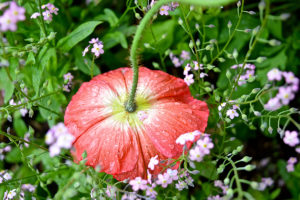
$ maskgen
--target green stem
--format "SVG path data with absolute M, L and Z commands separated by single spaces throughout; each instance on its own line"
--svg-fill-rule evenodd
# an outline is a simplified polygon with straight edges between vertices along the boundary
M 47 33 L 45 23 L 43 17 L 42 10 L 41 5 L 42 7 L 41 2 L 41 0 L 38 0 L 38 5 L 39 9 L 40 17 L 42 24 L 41 28 L 42 26 L 42 31 L 43 31 L 45 38 L 47 35 Z
M 127 112 L 133 112 L 136 110 L 135 97 L 136 92 L 137 88 L 139 70 L 138 67 L 137 55 L 137 51 L 142 34 L 146 26 L 157 12 L 160 8 L 160 7 L 173 1 L 175 0 L 161 0 L 156 3 L 147 13 L 141 21 L 138 27 L 132 43 L 132 46 L 130 52 L 130 60 L 133 70 L 133 77 L 132 86 L 128 101 L 125 104 L 125 108 Z M 177 0 L 178 3 L 191 4 L 198 6 L 220 6 L 231 2 L 234 0 L 213 0 L 215 1 L 207 0 Z
M 229 44 L 233 38 L 237 30 L 237 29 L 239 26 L 242 18 L 244 6 L 244 0 L 242 0 L 241 11 L 241 12 L 239 16 L 238 21 L 235 27 L 228 40 L 220 52 L 211 60 L 210 64 L 213 64 L 214 61 L 221 56 L 226 49 Z

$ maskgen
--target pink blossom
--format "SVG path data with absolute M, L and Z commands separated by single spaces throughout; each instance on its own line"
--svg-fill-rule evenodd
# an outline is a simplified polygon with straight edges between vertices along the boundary
M 293 99 L 294 99 L 295 96 L 290 87 L 280 87 L 279 90 L 279 92 L 276 97 L 278 97 L 284 105 L 290 104 L 288 103 Z
M 193 74 L 190 74 L 186 75 L 184 79 L 185 83 L 189 86 L 194 83 L 194 77 L 193 79 L 194 75 Z
M 181 66 L 181 65 L 184 63 L 180 61 L 179 58 L 175 57 L 177 56 L 172 56 L 172 58 L 170 54 L 170 56 L 172 61 L 172 62 L 176 68 Z
M 58 15 L 58 10 L 60 10 L 53 5 L 54 4 L 49 3 L 46 5 L 50 13 L 55 13 L 53 14 Z
M 160 15 L 169 15 L 168 10 L 170 10 L 170 7 L 168 6 L 162 6 L 160 9 L 160 13 L 159 11 Z
M 90 44 L 94 44 L 99 42 L 99 38 L 92 38 L 89 42 Z
M 202 70 L 203 68 L 203 64 L 199 64 L 197 61 L 193 61 L 194 67 L 193 69 L 196 70 L 200 70 L 198 69 Z
M 295 131 L 287 131 L 289 130 L 285 131 L 285 135 L 283 139 L 284 143 L 292 147 L 293 147 L 300 143 L 299 139 L 298 138 L 298 133 Z
M 282 72 L 276 68 L 275 68 L 271 70 L 267 73 L 267 76 L 269 81 L 273 81 L 275 80 L 280 81 L 282 77 Z
M 295 157 L 290 157 L 288 161 L 286 162 L 289 164 L 293 165 L 297 163 L 297 158 Z
M 14 1 L 11 1 L 10 5 L 9 10 L 4 11 L 7 12 L 9 12 L 12 18 L 13 23 L 14 22 L 23 21 L 25 20 L 25 9 L 23 7 L 19 7 Z
M 230 109 L 228 110 L 227 110 L 226 114 L 230 119 L 234 119 L 234 118 L 239 116 L 239 115 L 235 109 Z
M 200 135 L 201 133 L 201 132 L 197 130 L 192 132 L 191 132 L 180 135 L 176 140 L 176 143 L 179 144 L 183 145 L 188 141 L 189 141 L 193 142 L 195 139 L 195 137 Z
M 264 109 L 271 111 L 277 110 L 278 109 L 282 106 L 279 100 L 279 98 L 275 97 L 276 98 L 272 98 L 267 102 L 268 103 L 264 105 Z
M 64 80 L 68 82 L 72 81 L 74 77 L 69 71 L 67 74 L 64 74 Z
M 9 30 L 11 31 L 15 31 L 17 30 L 17 26 L 15 22 L 12 19 L 11 15 L 9 13 L 5 12 L 0 18 L 0 31 L 4 31 L 4 32 Z
M 203 155 L 203 153 L 197 145 L 196 147 L 190 150 L 189 153 L 189 157 L 192 161 L 196 161 L 199 162 L 203 160 L 204 153 Z
M 84 57 L 89 50 L 90 45 L 88 45 L 84 50 L 82 53 L 82 57 L 83 55 Z
M 160 174 L 158 176 L 158 180 L 155 182 L 160 185 L 164 188 L 166 188 L 168 186 L 169 180 L 169 175 L 166 173 L 162 174 L 164 175 Z
M 104 53 L 103 46 L 102 42 L 98 42 L 100 43 L 94 43 L 93 45 L 93 49 L 92 47 L 91 52 L 93 52 L 94 53 L 96 57 L 98 57 L 102 54 Z
M 39 15 L 40 17 L 40 13 L 38 12 L 36 12 L 32 14 L 30 18 L 32 19 L 36 19 Z
M 203 77 L 208 76 L 208 74 L 201 72 L 199 77 L 201 78 L 205 78 Z
M 293 172 L 294 170 L 294 165 L 290 164 L 289 164 L 286 166 L 287 172 Z
M 44 20 L 48 21 L 52 21 L 52 17 L 53 17 L 49 10 L 47 10 L 42 13 L 43 15 Z
M 46 144 L 50 145 L 49 149 L 51 158 L 52 157 L 55 156 L 59 154 L 62 148 L 69 149 L 70 149 L 74 140 L 74 137 L 69 133 L 67 129 L 63 123 L 58 123 L 58 124 L 54 126 L 47 132 L 46 137 L 46 141 L 45 139 Z
M 23 184 L 22 186 L 22 190 L 26 190 L 30 192 L 34 192 L 36 188 L 37 187 L 31 184 Z
M 178 190 L 180 191 L 184 189 L 188 189 L 188 186 L 186 182 L 182 181 L 177 181 L 179 182 L 175 185 Z
M 189 60 L 190 58 L 190 53 L 187 51 L 183 50 L 181 53 L 180 57 L 184 60 Z
M 199 139 L 197 142 L 197 147 L 199 147 L 199 149 L 204 153 L 202 154 L 206 155 L 210 153 L 210 148 L 211 150 L 214 146 L 214 145 L 211 141 L 211 140 L 208 136 L 204 136 L 204 137 Z
M 154 170 L 155 167 L 159 162 L 158 158 L 157 160 L 158 155 L 156 155 L 156 156 L 151 158 L 149 162 L 148 167 L 149 169 Z
M 285 82 L 289 84 L 294 84 L 298 85 L 299 83 L 299 78 L 295 77 L 294 73 L 292 72 L 282 72 L 283 77 L 285 78 Z
M 148 197 L 155 199 L 157 195 L 157 193 L 154 189 L 153 187 L 147 186 L 146 192 L 146 196 L 150 196 Z
M 145 190 L 147 187 L 147 181 L 142 179 L 141 177 L 136 177 L 135 179 L 130 181 L 129 184 L 133 187 L 131 188 L 135 191 L 141 190 Z
M 184 70 L 183 74 L 186 76 L 187 76 L 191 69 L 189 62 L 184 68 Z
M 166 173 L 169 175 L 169 179 L 168 180 L 170 185 L 173 181 L 179 180 L 178 179 L 178 172 L 175 168 L 175 170 L 169 169 L 168 168 Z

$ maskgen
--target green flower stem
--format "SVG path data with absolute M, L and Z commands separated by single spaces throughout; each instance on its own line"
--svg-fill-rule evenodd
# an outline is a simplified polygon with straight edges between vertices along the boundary
M 39 9 L 40 17 L 42 24 L 41 28 L 42 26 L 42 31 L 43 31 L 45 38 L 47 35 L 47 33 L 45 23 L 43 17 L 42 10 L 41 5 L 42 7 L 41 2 L 41 0 L 38 0 L 37 2 Z
M 254 49 L 259 38 L 262 33 L 264 28 L 265 28 L 267 22 L 267 18 L 269 14 L 270 10 L 270 4 L 269 0 L 266 0 L 266 10 L 264 19 L 260 29 L 258 33 L 257 33 L 255 38 L 250 48 L 247 53 L 242 66 L 240 70 L 236 80 L 235 79 L 234 85 L 231 90 L 229 97 L 229 99 L 231 99 L 233 92 L 237 86 L 238 82 L 242 73 L 243 72 L 246 65 L 246 61 L 248 60 L 251 55 L 251 54 Z
M 141 21 L 138 27 L 137 28 L 136 34 L 135 34 L 130 52 L 130 60 L 133 70 L 133 77 L 132 86 L 128 101 L 125 104 L 125 109 L 129 112 L 133 112 L 136 110 L 135 97 L 138 81 L 138 70 L 137 51 L 142 34 L 145 28 L 149 23 L 153 17 L 157 12 L 160 8 L 162 6 L 169 3 L 173 2 L 175 0 L 161 0 L 156 3 L 147 13 Z M 177 0 L 178 3 L 191 4 L 198 6 L 220 6 L 229 3 L 234 1 L 232 0 L 213 0 L 215 1 L 207 0 Z
M 238 21 L 235 27 L 228 40 L 220 52 L 211 60 L 210 64 L 213 64 L 216 59 L 220 57 L 218 56 L 221 56 L 226 49 L 229 44 L 233 38 L 240 24 L 243 14 L 244 4 L 244 0 L 242 0 L 241 8 L 241 12 L 239 16 Z

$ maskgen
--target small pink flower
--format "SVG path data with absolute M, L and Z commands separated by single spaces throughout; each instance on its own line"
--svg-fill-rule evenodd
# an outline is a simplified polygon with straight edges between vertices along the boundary
M 209 136 L 203 136 L 205 137 L 201 138 L 197 141 L 197 147 L 199 147 L 199 149 L 204 153 L 202 154 L 206 155 L 210 153 L 210 148 L 211 150 L 214 146 L 213 142 L 212 144 L 210 137 L 209 139 Z
M 184 60 L 189 60 L 190 58 L 190 53 L 187 51 L 183 50 L 181 53 L 180 57 Z
M 282 72 L 276 68 L 275 68 L 271 70 L 267 73 L 267 76 L 269 81 L 273 81 L 275 80 L 280 81 L 282 77 Z
M 147 181 L 142 179 L 141 177 L 136 177 L 135 179 L 130 181 L 129 184 L 133 187 L 131 188 L 135 191 L 141 190 L 145 190 L 147 187 Z
M 60 10 L 53 5 L 54 4 L 49 3 L 46 5 L 50 13 L 55 13 L 53 14 L 58 15 L 58 10 Z
M 149 162 L 148 167 L 149 169 L 154 170 L 155 167 L 159 162 L 158 158 L 157 160 L 158 155 L 156 155 L 156 156 L 151 158 Z
M 197 61 L 193 61 L 194 67 L 193 69 L 196 70 L 200 70 L 198 69 L 202 70 L 203 68 L 203 64 L 199 64 Z
M 196 161 L 199 162 L 203 160 L 203 156 L 204 156 L 203 152 L 201 151 L 199 147 L 196 147 L 192 149 L 189 151 L 189 157 L 192 161 Z
M 201 78 L 205 78 L 203 77 L 208 76 L 208 74 L 201 72 L 199 77 Z
M 89 50 L 90 45 L 88 45 L 84 50 L 82 53 L 82 57 L 83 55 L 84 57 Z
M 267 102 L 268 103 L 264 105 L 264 107 L 266 110 L 273 111 L 278 109 L 282 106 L 279 100 L 279 98 L 275 97 L 276 98 L 272 98 Z
M 179 58 L 175 57 L 177 56 L 172 56 L 171 58 L 172 62 L 176 68 L 181 66 L 181 65 L 184 63 L 180 61 Z
M 230 109 L 228 110 L 227 110 L 226 114 L 230 119 L 234 119 L 234 118 L 239 116 L 239 115 L 235 109 Z
M 91 52 L 93 52 L 94 53 L 96 57 L 98 57 L 102 54 L 104 53 L 103 46 L 102 42 L 98 42 L 100 43 L 94 43 L 93 45 L 93 49 L 92 47 Z
M 53 17 L 51 13 L 49 13 L 51 12 L 47 10 L 42 13 L 43 15 L 44 20 L 48 21 L 52 21 L 52 17 Z
M 169 175 L 166 173 L 163 174 L 165 175 L 159 174 L 158 176 L 158 180 L 155 182 L 160 185 L 164 188 L 166 188 L 168 186 L 169 180 Z
M 295 157 L 290 157 L 288 161 L 286 162 L 289 164 L 293 165 L 297 163 L 297 158 Z
M 157 193 L 154 189 L 153 187 L 147 186 L 146 195 L 146 196 L 150 196 L 148 197 L 155 199 L 157 195 Z
M 296 152 L 300 154 L 300 147 L 298 147 L 294 150 L 296 150 Z
M 177 181 L 179 182 L 175 185 L 178 190 L 180 191 L 184 189 L 188 189 L 188 186 L 186 182 L 182 181 Z
M 299 84 L 299 78 L 295 77 L 295 76 L 293 72 L 282 72 L 283 77 L 285 78 L 285 82 L 289 84 Z
M 185 76 L 187 77 L 184 78 L 185 83 L 189 86 L 194 83 L 194 77 L 193 79 L 194 75 L 193 74 L 189 74 Z
M 189 62 L 184 68 L 184 70 L 183 74 L 186 76 L 187 76 L 191 69 Z
M 99 42 L 99 38 L 92 38 L 89 42 L 90 44 L 94 44 Z
M 32 14 L 30 18 L 32 19 L 36 19 L 39 15 L 40 17 L 40 13 L 38 12 L 36 12 Z
M 11 1 L 10 5 L 9 10 L 4 11 L 7 12 L 9 12 L 12 18 L 12 21 L 16 22 L 19 21 L 24 21 L 25 19 L 25 8 L 21 7 L 20 7 L 13 1 Z
M 291 100 L 294 99 L 295 96 L 291 88 L 289 87 L 280 87 L 279 90 L 279 92 L 276 97 L 278 97 L 284 105 L 288 105 Z
M 17 29 L 16 21 L 15 23 L 9 13 L 5 12 L 1 17 L 0 15 L 0 31 L 4 31 L 3 32 L 10 30 L 11 31 L 16 31 Z
M 289 172 L 293 172 L 294 170 L 294 165 L 290 164 L 289 163 L 286 167 L 287 171 Z
M 174 181 L 178 180 L 178 171 L 177 170 L 167 169 L 167 172 L 165 172 L 169 175 L 169 179 L 167 180 L 169 180 L 169 184 L 170 184 Z
M 285 131 L 285 135 L 283 139 L 284 143 L 292 147 L 293 147 L 299 144 L 300 142 L 298 138 L 298 133 L 295 131 L 287 131 L 289 130 Z
M 197 130 L 192 132 L 191 132 L 180 135 L 176 140 L 176 143 L 179 144 L 184 145 L 185 143 L 189 141 L 193 142 L 195 139 L 195 137 L 200 135 L 201 133 L 201 132 Z
M 162 6 L 160 9 L 160 13 L 159 11 L 160 15 L 169 15 L 168 10 L 170 10 L 170 7 L 168 6 Z

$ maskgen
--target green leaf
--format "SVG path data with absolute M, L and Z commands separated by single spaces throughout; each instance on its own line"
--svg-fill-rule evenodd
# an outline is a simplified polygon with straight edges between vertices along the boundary
M 90 21 L 82 24 L 73 31 L 70 34 L 63 38 L 58 41 L 57 47 L 61 49 L 61 51 L 66 52 L 73 48 L 74 46 L 87 37 L 93 32 L 97 25 L 101 24 L 103 22 L 101 21 Z
M 128 48 L 128 44 L 125 36 L 122 32 L 117 31 L 115 32 L 106 34 L 103 38 L 103 42 L 105 43 L 105 49 L 109 49 L 116 45 L 120 43 L 122 47 L 126 49 Z
M 276 199 L 280 193 L 282 191 L 280 190 L 282 189 L 278 188 L 272 192 L 270 196 L 271 199 Z
M 32 80 L 33 86 L 35 93 L 36 98 L 39 94 L 39 91 L 41 79 L 42 73 L 43 72 L 41 68 L 40 70 L 34 67 L 33 69 L 32 67 Z
M 25 123 L 22 119 L 23 118 L 18 117 L 20 118 L 15 118 L 13 121 L 13 125 L 14 129 L 19 137 L 24 137 L 25 133 L 28 131 L 27 127 Z
M 30 65 L 31 65 L 35 64 L 36 60 L 35 61 L 35 57 L 33 52 L 30 52 L 28 55 L 25 65 L 25 66 Z
M 4 90 L 5 91 L 4 96 L 4 102 L 7 103 L 11 98 L 13 94 L 15 86 L 14 85 L 9 79 L 6 73 L 4 68 L 0 69 L 0 78 L 1 76 L 0 83 L 0 88 Z
M 112 27 L 116 26 L 119 20 L 118 18 L 113 11 L 107 8 L 105 9 L 104 10 L 104 14 L 99 15 L 94 18 L 94 20 L 101 21 L 107 21 L 110 25 L 110 27 Z

